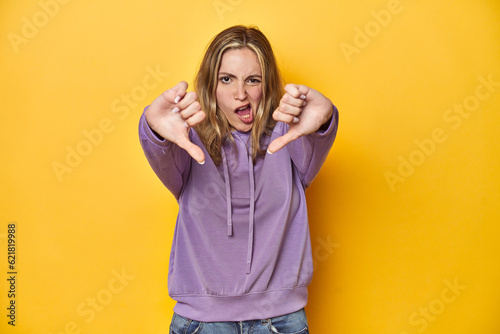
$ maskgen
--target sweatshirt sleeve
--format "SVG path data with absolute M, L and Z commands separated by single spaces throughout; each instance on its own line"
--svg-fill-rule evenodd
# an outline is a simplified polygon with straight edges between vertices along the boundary
M 175 144 L 165 139 L 158 136 L 150 127 L 143 112 L 139 121 L 139 135 L 141 146 L 148 161 L 153 170 L 161 181 L 170 191 L 177 200 L 181 193 L 189 172 L 191 159 L 187 152 Z
M 324 127 L 316 132 L 299 138 L 287 145 L 291 159 L 301 175 L 302 182 L 306 188 L 309 186 L 317 175 L 320 169 L 327 157 L 330 149 L 335 139 L 338 126 L 339 117 L 337 108 L 333 105 L 333 113 L 326 129 Z

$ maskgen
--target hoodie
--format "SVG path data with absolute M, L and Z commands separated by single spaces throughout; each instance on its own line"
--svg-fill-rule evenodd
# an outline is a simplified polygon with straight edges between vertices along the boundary
M 205 163 L 200 165 L 188 155 L 186 151 L 175 144 L 157 136 L 149 126 L 143 113 L 139 122 L 139 137 L 145 156 L 157 176 L 175 197 L 179 206 L 170 256 L 168 278 L 168 289 L 170 297 L 177 301 L 173 312 L 190 319 L 207 322 L 218 321 L 242 321 L 275 317 L 297 311 L 307 305 L 307 287 L 312 280 L 313 265 L 306 202 L 305 190 L 317 175 L 328 154 L 336 136 L 338 121 L 338 112 L 335 108 L 326 130 L 300 137 L 277 152 L 258 157 L 254 162 L 250 154 L 250 132 L 233 131 L 234 144 L 226 141 L 221 150 L 223 161 L 219 166 L 214 164 L 194 128 L 189 129 L 189 139 L 201 148 L 205 155 Z M 271 135 L 263 139 L 266 147 L 274 139 L 286 133 L 289 127 L 286 123 L 278 122 Z

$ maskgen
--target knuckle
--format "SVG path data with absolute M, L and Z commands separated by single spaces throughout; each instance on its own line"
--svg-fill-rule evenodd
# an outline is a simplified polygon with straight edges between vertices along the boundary
M 192 104 L 192 106 L 195 110 L 199 111 L 197 110 L 201 110 L 201 106 L 199 102 L 198 101 L 194 101 Z
M 297 128 L 297 130 L 293 137 L 294 140 L 305 135 L 305 134 L 304 130 L 299 128 L 298 130 Z
M 279 117 L 279 112 L 277 111 L 275 111 L 272 116 L 275 121 L 279 121 L 280 120 Z
M 288 104 L 291 103 L 293 101 L 293 97 L 288 93 L 287 93 L 283 96 L 282 101 L 283 102 Z
M 298 97 L 300 94 L 300 86 L 296 84 L 289 84 L 287 91 L 292 97 Z
M 288 113 L 289 111 L 289 105 L 287 104 L 282 104 L 284 105 L 280 105 L 280 111 L 283 113 Z
M 169 102 L 170 102 L 171 90 L 169 90 L 162 92 L 162 94 L 160 96 L 164 101 Z M 173 100 L 172 101 L 173 103 Z
M 184 110 L 180 112 L 180 116 L 185 120 L 189 118 L 190 114 L 189 111 L 185 110 Z

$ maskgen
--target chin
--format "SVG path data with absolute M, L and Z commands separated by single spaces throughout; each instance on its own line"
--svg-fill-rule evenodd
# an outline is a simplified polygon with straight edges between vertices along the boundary
M 236 127 L 236 131 L 237 130 L 241 132 L 247 132 L 251 131 L 252 127 L 252 124 L 245 124 L 242 126 Z

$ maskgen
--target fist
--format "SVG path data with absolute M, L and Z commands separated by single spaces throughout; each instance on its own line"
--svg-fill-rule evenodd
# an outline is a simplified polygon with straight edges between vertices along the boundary
M 316 132 L 330 119 L 333 113 L 333 106 L 331 101 L 321 93 L 304 85 L 288 84 L 285 87 L 285 93 L 280 101 L 280 105 L 273 113 L 273 120 L 280 121 L 289 124 L 289 129 L 286 134 L 272 141 L 268 148 L 268 153 L 273 153 L 279 150 L 292 141 L 302 136 Z
M 189 155 L 199 163 L 203 164 L 205 160 L 204 152 L 196 145 L 191 142 L 189 138 L 189 128 L 198 124 L 204 120 L 206 116 L 199 103 L 195 92 L 186 92 L 188 85 L 184 80 L 172 88 L 164 92 L 153 101 L 145 113 L 146 119 L 150 127 L 157 133 L 164 138 L 176 144 L 180 147 L 186 150 Z

